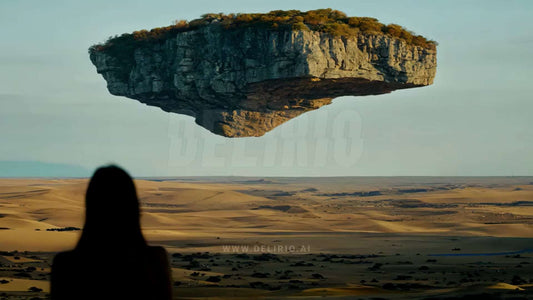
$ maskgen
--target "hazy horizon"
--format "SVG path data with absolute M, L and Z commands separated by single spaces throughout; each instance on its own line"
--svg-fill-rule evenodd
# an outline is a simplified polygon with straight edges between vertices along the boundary
M 308 178 L 309 179 L 325 179 L 344 178 L 349 179 L 353 178 L 368 179 L 422 179 L 426 178 L 431 179 L 506 179 L 510 180 L 517 179 L 522 179 L 533 180 L 533 175 L 487 175 L 483 176 L 479 175 L 470 176 L 458 175 L 337 175 L 325 176 L 321 175 L 309 176 L 284 176 L 252 175 L 172 175 L 146 176 L 141 174 L 133 176 L 135 180 L 144 180 L 165 181 L 205 179 L 208 181 L 219 179 L 237 179 L 241 178 L 246 179 L 251 182 L 263 179 L 282 179 L 295 180 Z M 76 165 L 60 164 L 54 164 L 38 162 L 10 162 L 7 164 L 4 162 L 0 162 L 0 168 L 2 171 L 0 174 L 0 179 L 41 179 L 45 180 L 50 179 L 90 179 L 95 170 L 88 170 Z M 532 181 L 523 184 L 533 184 Z M 38 165 L 36 167 L 31 165 Z
M 422 176 L 533 176 L 533 121 L 531 117 L 533 86 L 528 82 L 533 74 L 533 60 L 529 54 L 533 45 L 532 22 L 533 2 L 529 1 L 401 1 L 289 1 L 258 2 L 235 0 L 222 3 L 202 0 L 186 3 L 167 0 L 153 2 L 131 1 L 107 1 L 77 2 L 53 0 L 49 1 L 1 1 L 0 6 L 0 64 L 0 178 L 16 174 L 29 177 L 39 174 L 52 177 L 56 174 L 80 174 L 87 178 L 99 166 L 111 163 L 120 165 L 136 177 L 233 176 L 261 177 Z M 196 125 L 191 117 L 168 113 L 127 98 L 109 95 L 105 82 L 89 61 L 87 50 L 90 45 L 102 42 L 112 35 L 168 25 L 179 19 L 193 20 L 208 12 L 266 12 L 279 9 L 308 10 L 327 7 L 340 10 L 351 16 L 371 16 L 386 24 L 396 23 L 439 43 L 437 74 L 433 85 L 378 96 L 337 98 L 329 105 L 285 123 L 262 137 L 230 139 L 217 136 Z

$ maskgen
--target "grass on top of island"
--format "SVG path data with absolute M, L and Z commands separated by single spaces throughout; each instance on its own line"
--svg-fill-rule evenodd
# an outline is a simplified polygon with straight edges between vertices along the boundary
M 144 43 L 164 40 L 180 32 L 191 31 L 215 23 L 227 29 L 232 29 L 250 27 L 258 27 L 273 30 L 309 30 L 328 33 L 334 36 L 356 36 L 360 34 L 367 35 L 386 35 L 403 40 L 409 44 L 435 50 L 437 43 L 422 36 L 417 35 L 397 24 L 384 25 L 374 18 L 368 17 L 349 17 L 343 12 L 329 8 L 302 12 L 298 10 L 277 10 L 266 13 L 241 13 L 235 14 L 211 13 L 202 15 L 201 18 L 190 21 L 183 20 L 175 21 L 173 25 L 146 30 L 141 30 L 111 37 L 105 43 L 92 45 L 89 49 L 89 53 L 111 50 L 116 47 L 122 50 L 132 49 Z

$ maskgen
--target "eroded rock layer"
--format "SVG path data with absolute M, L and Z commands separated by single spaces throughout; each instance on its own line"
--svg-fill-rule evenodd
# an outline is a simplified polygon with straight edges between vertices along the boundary
M 260 136 L 286 121 L 306 112 L 331 103 L 332 98 L 343 96 L 358 96 L 384 94 L 397 89 L 425 86 L 432 84 L 436 69 L 436 51 L 408 44 L 404 41 L 384 35 L 362 35 L 346 38 L 309 30 L 301 31 L 292 30 L 278 31 L 252 27 L 228 30 L 215 23 L 195 30 L 178 33 L 174 37 L 152 43 L 148 43 L 118 55 L 116 51 L 93 51 L 89 58 L 106 81 L 108 89 L 113 95 L 124 96 L 169 112 L 185 114 L 195 117 L 196 123 L 217 134 L 228 137 Z

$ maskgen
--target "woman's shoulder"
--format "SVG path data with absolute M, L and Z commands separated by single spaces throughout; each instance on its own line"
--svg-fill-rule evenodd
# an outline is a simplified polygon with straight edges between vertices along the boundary
M 53 261 L 53 265 L 57 265 L 61 264 L 61 265 L 70 263 L 71 262 L 77 259 L 77 256 L 76 251 L 72 250 L 70 251 L 66 251 L 57 253 L 54 257 Z
M 52 262 L 52 273 L 63 273 L 65 272 L 69 273 L 78 268 L 83 261 L 75 250 L 60 252 L 55 255 Z
M 151 255 L 158 257 L 164 257 L 166 258 L 168 254 L 165 248 L 160 246 L 148 246 L 147 248 L 147 252 Z
M 64 266 L 69 267 L 75 265 L 75 266 L 82 265 L 91 265 L 98 258 L 103 258 L 100 256 L 98 256 L 98 253 L 93 253 L 85 251 L 81 251 L 78 249 L 74 249 L 69 251 L 60 252 L 55 255 L 51 266 L 59 266 L 63 267 Z

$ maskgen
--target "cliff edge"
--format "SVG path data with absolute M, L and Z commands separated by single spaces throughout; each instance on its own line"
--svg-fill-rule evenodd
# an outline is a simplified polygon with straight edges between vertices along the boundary
M 434 46 L 420 46 L 398 36 L 384 33 L 358 30 L 352 34 L 336 35 L 330 32 L 317 30 L 302 21 L 305 27 L 285 26 L 226 26 L 223 17 L 204 17 L 200 26 L 189 26 L 184 30 L 168 33 L 156 39 L 145 38 L 141 43 L 134 35 L 121 37 L 131 39 L 131 43 L 113 43 L 112 39 L 105 44 L 90 48 L 90 59 L 107 83 L 107 88 L 111 94 L 137 100 L 148 105 L 159 107 L 165 111 L 193 116 L 198 124 L 216 134 L 228 137 L 260 136 L 281 124 L 301 114 L 331 103 L 332 98 L 343 96 L 359 96 L 383 94 L 398 89 L 426 86 L 432 84 L 436 71 L 436 50 Z

